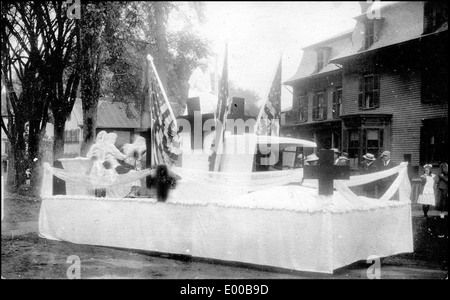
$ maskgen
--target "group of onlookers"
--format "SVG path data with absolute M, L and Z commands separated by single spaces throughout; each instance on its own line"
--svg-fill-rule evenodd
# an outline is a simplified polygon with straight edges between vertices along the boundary
M 435 206 L 440 213 L 441 219 L 445 216 L 444 212 L 448 210 L 448 167 L 447 163 L 441 163 L 435 175 L 432 171 L 433 166 L 430 164 L 423 165 L 425 172 L 421 177 L 421 185 L 419 191 L 418 203 L 423 205 L 424 216 L 428 217 L 428 212 L 431 206 Z M 359 164 L 358 169 L 361 175 L 387 170 L 399 165 L 392 161 L 390 151 L 385 151 L 381 153 L 378 163 L 375 156 L 370 153 L 366 153 L 363 157 L 363 161 Z M 368 197 L 377 198 L 385 193 L 398 175 L 394 175 L 386 177 L 363 186 L 364 194 Z M 335 152 L 334 165 L 349 165 L 348 153 L 341 152 L 337 149 L 331 149 Z M 309 165 L 318 165 L 319 158 L 314 152 L 305 159 L 305 163 Z

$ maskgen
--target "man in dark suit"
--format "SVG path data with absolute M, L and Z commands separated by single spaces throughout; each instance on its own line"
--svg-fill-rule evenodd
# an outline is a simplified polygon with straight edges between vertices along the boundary
M 362 175 L 376 172 L 378 171 L 378 167 L 376 163 L 376 159 L 374 155 L 370 153 L 368 153 L 362 157 L 365 159 L 360 163 L 359 168 L 359 170 Z M 368 198 L 375 198 L 377 194 L 376 190 L 377 186 L 376 181 L 365 184 L 363 187 L 363 190 Z
M 378 167 L 379 171 L 384 171 L 392 168 L 397 166 L 398 164 L 394 163 L 391 159 L 391 155 L 390 151 L 385 151 L 381 154 L 380 159 L 381 157 L 380 163 Z M 378 196 L 381 197 L 387 191 L 398 175 L 399 174 L 394 174 L 394 175 L 387 177 L 385 177 L 378 181 L 377 185 L 378 187 Z M 396 198 L 394 194 L 394 198 L 397 199 L 398 197 Z

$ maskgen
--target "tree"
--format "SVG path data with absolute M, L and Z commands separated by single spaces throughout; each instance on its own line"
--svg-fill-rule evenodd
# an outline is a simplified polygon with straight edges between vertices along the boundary
M 36 4 L 35 12 L 38 17 L 38 25 L 42 32 L 43 43 L 46 50 L 44 54 L 45 64 L 45 84 L 48 90 L 48 96 L 50 99 L 50 106 L 54 123 L 54 133 L 53 158 L 56 160 L 63 157 L 64 151 L 64 135 L 65 123 L 71 112 L 75 102 L 80 81 L 80 73 L 78 60 L 80 56 L 80 37 L 79 22 L 77 19 L 68 17 L 65 4 L 62 2 L 53 1 L 55 2 L 45 2 Z
M 49 109 L 51 109 L 56 130 L 58 122 L 64 124 L 65 120 L 72 108 L 79 81 L 76 70 L 73 66 L 73 62 L 76 55 L 76 36 L 75 32 L 76 22 L 68 18 L 63 2 L 8 2 L 2 5 L 2 24 L 1 28 L 2 50 L 2 84 L 6 87 L 7 93 L 8 129 L 2 119 L 2 127 L 5 131 L 11 143 L 16 171 L 15 183 L 18 187 L 24 180 L 24 172 L 26 168 L 32 167 L 33 179 L 37 179 L 39 164 L 34 162 L 39 155 L 39 143 L 43 136 L 49 117 Z M 25 124 L 28 124 L 28 135 L 24 138 Z M 64 132 L 62 128 L 61 140 Z
M 114 100 L 129 103 L 135 103 L 139 110 L 144 108 L 145 98 L 143 91 L 142 75 L 147 54 L 152 54 L 159 75 L 175 113 L 183 111 L 184 105 L 188 92 L 188 86 L 187 82 L 192 71 L 195 67 L 198 59 L 209 55 L 209 43 L 194 33 L 193 27 L 188 17 L 190 13 L 185 10 L 193 10 L 195 14 L 199 13 L 201 18 L 202 6 L 200 4 L 185 6 L 179 3 L 160 2 L 129 2 L 123 12 L 120 26 L 116 26 L 119 30 L 115 32 L 117 39 L 125 41 L 120 46 L 116 45 L 114 53 L 107 53 L 108 59 L 104 69 L 108 75 L 103 77 L 102 94 L 111 95 Z M 181 12 L 181 21 L 184 25 L 181 30 L 170 32 L 166 28 L 170 20 L 169 16 L 171 12 Z
M 101 95 L 102 79 L 104 75 L 104 68 L 107 62 L 108 49 L 111 54 L 108 59 L 113 59 L 119 55 L 117 52 L 121 51 L 123 40 L 117 38 L 117 34 L 121 29 L 121 12 L 125 4 L 121 2 L 83 2 L 81 8 L 80 33 L 81 45 L 80 50 L 81 90 L 81 94 L 83 117 L 83 140 L 81 152 L 84 156 L 90 147 L 94 140 L 97 126 L 97 118 L 98 102 Z
M 199 37 L 193 32 L 191 27 L 185 27 L 183 30 L 169 34 L 168 39 L 170 48 L 169 53 L 171 64 L 168 66 L 169 70 L 168 75 L 170 79 L 167 85 L 167 90 L 171 100 L 174 112 L 179 114 L 183 113 L 186 101 L 188 97 L 189 86 L 188 81 L 190 76 L 197 65 L 198 58 L 206 57 L 210 55 L 209 45 L 207 41 Z

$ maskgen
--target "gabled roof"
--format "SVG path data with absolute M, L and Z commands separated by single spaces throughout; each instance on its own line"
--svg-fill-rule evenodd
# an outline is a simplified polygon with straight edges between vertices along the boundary
M 383 7 L 380 12 L 380 20 L 381 29 L 377 35 L 376 40 L 368 49 L 363 49 L 364 37 L 364 15 L 356 16 L 357 22 L 353 34 L 352 33 L 353 46 L 347 49 L 339 55 L 333 58 L 332 61 L 337 62 L 342 59 L 359 54 L 366 53 L 386 47 L 402 43 L 423 37 L 424 25 L 424 2 L 398 2 Z M 449 25 L 446 23 L 434 33 L 447 30 Z
M 283 83 L 288 85 L 298 80 L 321 74 L 322 74 L 339 70 L 339 67 L 332 63 L 329 63 L 317 72 L 316 70 L 317 60 L 317 56 L 316 49 L 327 47 L 331 49 L 329 60 L 340 55 L 352 46 L 352 42 L 351 37 L 353 32 L 353 28 L 352 30 L 347 30 L 337 35 L 331 37 L 321 42 L 303 48 L 304 51 L 301 62 L 297 71 L 293 76 Z
M 127 104 L 119 102 L 113 102 L 101 99 L 98 104 L 97 119 L 97 128 L 118 128 L 127 129 L 140 128 L 140 117 L 138 113 L 133 105 L 129 105 L 129 110 L 130 116 L 127 116 Z M 78 126 L 83 126 L 83 122 L 82 107 L 81 99 L 76 99 L 73 110 L 73 114 L 76 120 Z

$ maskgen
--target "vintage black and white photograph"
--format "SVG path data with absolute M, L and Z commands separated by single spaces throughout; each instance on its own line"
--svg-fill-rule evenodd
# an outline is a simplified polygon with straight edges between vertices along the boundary
M 181 280 L 170 290 L 176 295 L 274 295 L 271 279 L 370 279 L 448 279 L 448 3 L 443 1 L 265 2 L 95 1 L 79 0 L 53 1 L 1 1 L 1 279 L 118 279 Z M 235 279 L 257 280 L 250 285 L 232 284 Z M 224 280 L 211 285 L 202 280 Z

